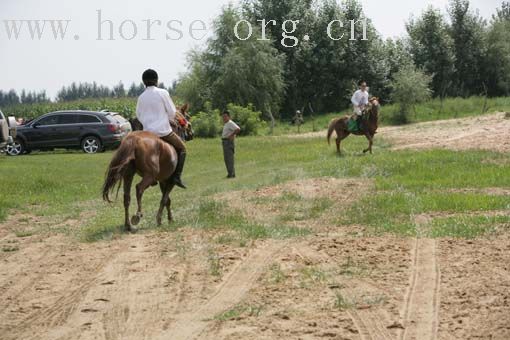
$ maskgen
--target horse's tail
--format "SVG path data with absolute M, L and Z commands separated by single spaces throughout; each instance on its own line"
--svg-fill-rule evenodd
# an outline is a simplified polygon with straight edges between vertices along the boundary
M 107 171 L 105 180 L 102 191 L 103 199 L 108 202 L 111 202 L 109 195 L 114 190 L 117 183 L 118 183 L 118 187 L 117 192 L 120 187 L 124 175 L 128 169 L 131 163 L 135 158 L 135 139 L 127 137 L 121 144 L 119 148 L 114 155 L 112 160 L 109 166 Z
M 327 137 L 328 145 L 330 145 L 330 140 L 337 123 L 340 119 L 341 118 L 336 118 L 331 121 L 329 126 L 328 131 Z

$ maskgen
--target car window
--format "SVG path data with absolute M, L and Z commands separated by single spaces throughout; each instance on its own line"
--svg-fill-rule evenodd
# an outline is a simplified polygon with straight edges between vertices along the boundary
M 77 116 L 73 114 L 65 114 L 67 115 L 62 115 L 58 116 L 59 118 L 58 123 L 61 124 L 73 124 L 77 123 Z
M 96 117 L 91 115 L 79 115 L 78 118 L 78 122 L 81 123 L 98 123 L 102 122 Z
M 41 119 L 37 122 L 37 124 L 43 126 L 50 125 L 54 125 L 58 124 L 58 115 L 50 115 L 52 116 L 45 117 Z

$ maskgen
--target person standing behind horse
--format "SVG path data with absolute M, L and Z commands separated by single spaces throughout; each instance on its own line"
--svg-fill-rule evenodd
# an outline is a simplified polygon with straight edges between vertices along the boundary
M 224 156 L 224 160 L 227 170 L 228 174 L 227 178 L 236 178 L 235 171 L 234 163 L 235 147 L 235 140 L 236 136 L 240 133 L 241 129 L 236 123 L 231 120 L 230 112 L 227 110 L 223 112 L 222 116 L 224 124 L 222 135 L 222 143 Z
M 175 120 L 177 110 L 167 90 L 158 88 L 158 75 L 156 71 L 149 69 L 143 73 L 142 78 L 143 82 L 146 87 L 145 91 L 138 98 L 136 113 L 138 119 L 143 126 L 145 131 L 154 133 L 164 141 L 174 147 L 178 154 L 178 163 L 175 171 L 172 177 L 174 184 L 186 190 L 186 187 L 180 178 L 182 174 L 186 157 L 186 147 L 184 143 L 181 139 L 172 129 L 170 122 Z
M 352 118 L 359 123 L 360 119 L 362 116 L 365 109 L 369 102 L 369 96 L 367 84 L 365 81 L 359 81 L 359 88 L 354 94 L 351 99 L 353 107 L 354 114 Z

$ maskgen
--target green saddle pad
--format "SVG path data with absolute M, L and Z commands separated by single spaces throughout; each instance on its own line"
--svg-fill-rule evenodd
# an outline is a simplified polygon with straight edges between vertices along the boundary
M 359 132 L 360 130 L 359 126 L 356 120 L 355 120 L 351 118 L 348 121 L 347 127 L 349 132 Z

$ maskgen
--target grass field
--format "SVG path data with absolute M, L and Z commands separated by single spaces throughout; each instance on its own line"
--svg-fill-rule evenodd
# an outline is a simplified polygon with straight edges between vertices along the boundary
M 508 164 L 508 155 L 482 151 L 459 152 L 444 150 L 414 151 L 391 151 L 388 143 L 379 140 L 373 156 L 363 156 L 359 152 L 365 145 L 365 140 L 351 138 L 345 143 L 346 153 L 342 158 L 337 156 L 332 147 L 328 148 L 323 138 L 247 137 L 238 140 L 237 168 L 238 178 L 232 181 L 226 180 L 220 145 L 217 140 L 196 140 L 190 143 L 189 160 L 184 176 L 190 188 L 185 191 L 176 189 L 172 194 L 175 224 L 163 228 L 173 230 L 180 227 L 232 229 L 242 239 L 291 236 L 304 234 L 308 231 L 293 227 L 289 221 L 300 218 L 295 211 L 282 211 L 282 217 L 277 222 L 264 225 L 248 220 L 238 211 L 226 209 L 222 202 L 214 199 L 215 195 L 222 192 L 259 188 L 293 180 L 322 177 L 356 178 L 360 181 L 375 181 L 375 189 L 355 204 L 336 211 L 334 223 L 340 226 L 354 224 L 369 225 L 374 233 L 388 232 L 413 236 L 417 230 L 414 216 L 422 214 L 440 214 L 430 222 L 426 232 L 432 236 L 445 235 L 471 237 L 497 231 L 496 225 L 508 225 L 508 218 L 482 217 L 475 214 L 489 214 L 510 208 L 508 197 L 492 194 L 483 189 L 510 187 L 510 168 Z M 112 237 L 120 232 L 123 213 L 121 200 L 112 205 L 100 201 L 100 191 L 105 170 L 112 153 L 93 155 L 71 153 L 40 153 L 16 158 L 0 157 L 0 164 L 0 219 L 5 220 L 9 213 L 34 214 L 48 219 L 47 230 L 17 230 L 21 234 L 54 231 L 72 234 L 84 241 L 92 241 Z M 154 216 L 159 200 L 159 189 L 153 188 L 145 196 L 146 218 L 141 225 L 142 229 L 156 229 Z M 307 214 L 320 214 L 329 208 L 327 200 L 314 207 L 298 198 L 286 197 L 295 200 L 294 207 L 300 204 Z M 66 221 L 76 219 L 82 222 L 79 226 L 66 225 Z

